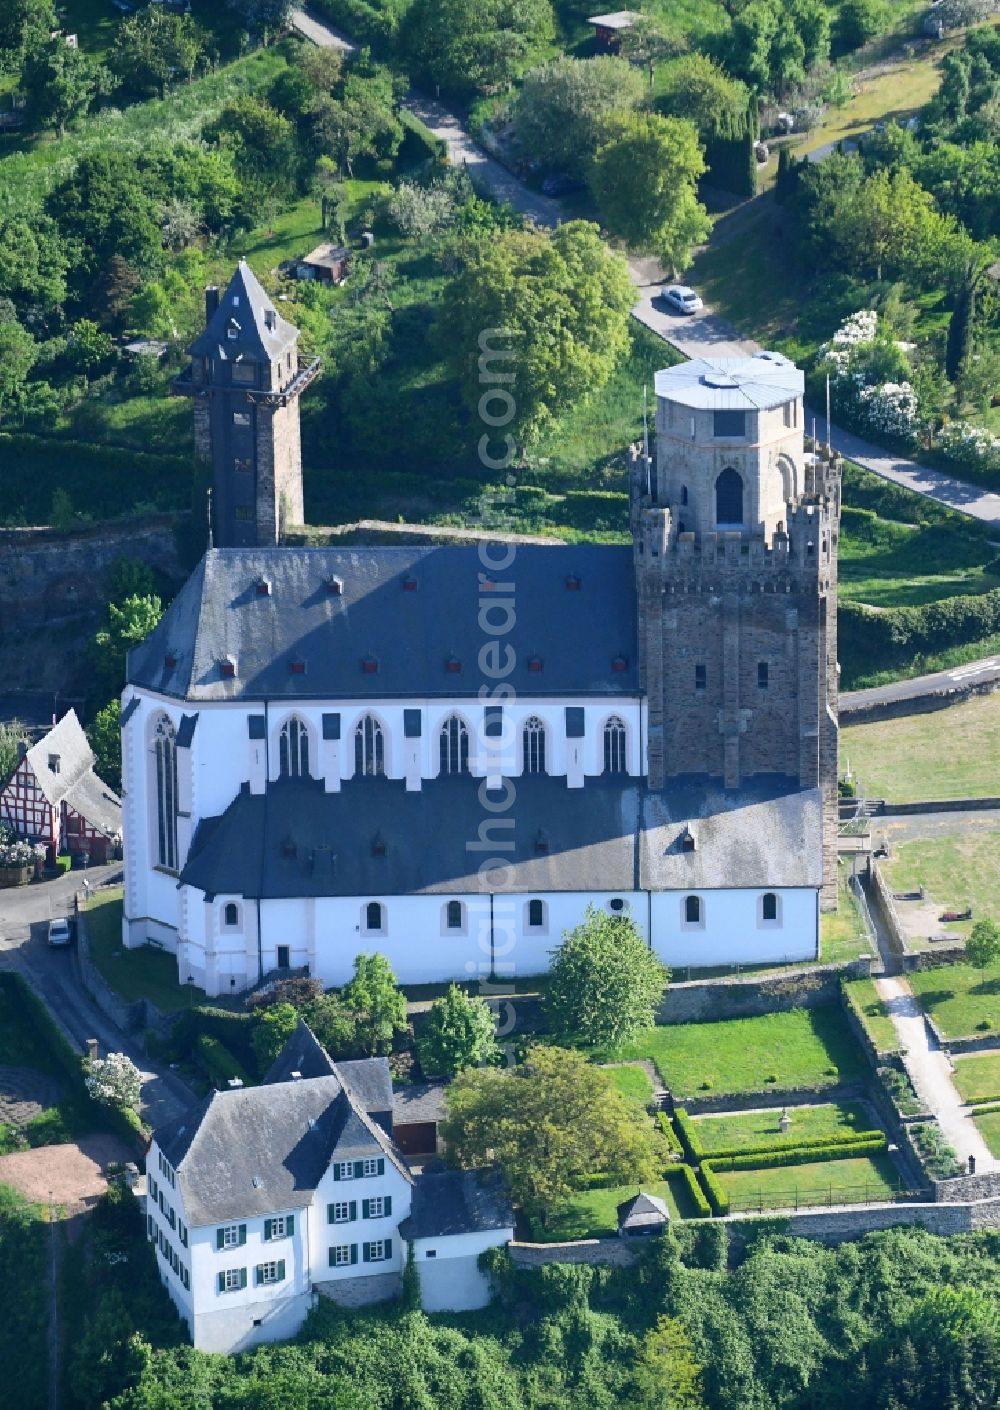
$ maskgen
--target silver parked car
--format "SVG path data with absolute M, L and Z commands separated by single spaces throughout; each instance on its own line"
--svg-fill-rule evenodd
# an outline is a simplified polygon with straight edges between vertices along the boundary
M 64 947 L 71 945 L 72 935 L 70 920 L 63 918 L 50 920 L 48 928 L 48 945 L 55 947 Z
M 662 299 L 670 307 L 672 311 L 688 315 L 701 311 L 704 306 L 702 299 L 690 287 L 678 285 L 670 285 L 662 289 Z

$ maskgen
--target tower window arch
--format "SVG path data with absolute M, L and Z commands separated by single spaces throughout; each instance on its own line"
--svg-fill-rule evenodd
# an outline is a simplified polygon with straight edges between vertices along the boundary
M 721 472 L 716 481 L 716 523 L 718 528 L 731 527 L 742 527 L 744 518 L 744 487 L 742 478 L 734 468 L 728 467 Z
M 384 734 L 381 724 L 371 714 L 362 717 L 355 730 L 355 775 L 374 776 L 385 776 L 384 752 Z
M 626 757 L 626 731 L 624 723 L 619 716 L 611 716 L 605 724 L 603 734 L 604 761 L 603 772 L 607 774 L 623 774 L 627 772 Z
M 703 904 L 701 898 L 695 895 L 687 895 L 683 902 L 683 916 L 685 927 L 700 927 L 703 923 Z
M 154 741 L 153 750 L 155 766 L 157 837 L 157 859 L 159 866 L 176 871 L 178 863 L 177 830 L 177 757 L 176 730 L 169 717 L 164 714 L 159 716 L 154 727 Z
M 773 892 L 765 892 L 760 896 L 758 906 L 758 923 L 763 926 L 774 928 L 780 927 L 782 922 L 781 901 L 779 896 Z
M 546 731 L 543 720 L 533 715 L 525 723 L 522 736 L 523 754 L 523 772 L 527 774 L 544 774 L 546 770 Z
M 239 923 L 239 906 L 234 902 L 225 904 L 223 921 L 225 926 L 230 927 L 236 927 Z
M 382 903 L 375 901 L 369 901 L 363 908 L 364 931 L 368 934 L 384 934 L 386 930 L 386 909 Z
M 308 777 L 310 772 L 309 763 L 309 740 L 308 729 L 304 721 L 297 716 L 292 716 L 283 724 L 279 736 L 279 777 L 287 778 Z
M 441 729 L 439 739 L 440 775 L 469 773 L 469 734 L 465 723 L 456 715 L 452 715 L 444 723 Z

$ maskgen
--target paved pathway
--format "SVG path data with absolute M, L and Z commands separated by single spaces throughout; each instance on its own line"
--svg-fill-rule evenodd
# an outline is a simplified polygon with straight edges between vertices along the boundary
M 898 701 L 911 700 L 940 693 L 958 692 L 972 685 L 978 685 L 1000 680 L 1000 655 L 973 661 L 952 669 L 916 677 L 881 687 L 851 692 L 841 692 L 839 699 L 841 717 L 874 706 Z
M 561 215 L 560 203 L 533 191 L 477 145 L 454 113 L 441 103 L 411 92 L 403 104 L 447 143 L 449 156 L 454 165 L 465 165 L 476 182 L 486 187 L 490 193 L 546 227 L 556 225 Z M 710 354 L 726 357 L 747 356 L 761 346 L 742 336 L 737 329 L 709 309 L 693 318 L 670 314 L 656 300 L 664 277 L 655 259 L 634 259 L 628 263 L 639 297 L 633 311 L 635 318 L 687 357 L 694 358 Z M 834 426 L 831 440 L 836 449 L 873 473 L 1000 528 L 1000 495 L 982 491 L 951 476 L 890 453 Z M 350 50 L 354 47 L 346 37 L 326 22 L 300 9 L 292 12 L 293 26 L 318 45 Z M 815 417 L 821 437 L 825 436 L 825 420 Z M 807 410 L 807 426 L 813 415 Z

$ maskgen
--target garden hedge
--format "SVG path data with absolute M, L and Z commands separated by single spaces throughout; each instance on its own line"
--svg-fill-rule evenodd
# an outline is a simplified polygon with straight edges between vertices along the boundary
M 686 1164 L 679 1164 L 667 1168 L 665 1176 L 668 1182 L 682 1184 L 685 1188 L 685 1192 L 690 1198 L 697 1210 L 697 1217 L 704 1218 L 709 1218 L 713 1212 L 705 1195 L 691 1166 Z
M 684 1108 L 676 1107 L 674 1113 L 674 1125 L 685 1155 L 688 1160 L 696 1163 L 700 1161 L 705 1154 L 693 1122 Z
M 679 1155 L 683 1153 L 681 1143 L 678 1141 L 668 1117 L 662 1112 L 657 1112 L 657 1121 L 665 1137 L 669 1150 L 674 1154 Z
M 713 1213 L 720 1217 L 728 1215 L 730 1208 L 729 1198 L 708 1161 L 703 1161 L 699 1169 L 699 1180 Z
M 722 1148 L 706 1154 L 713 1161 L 745 1156 L 758 1156 L 774 1153 L 778 1154 L 788 1150 L 822 1152 L 830 1151 L 839 1152 L 845 1148 L 852 1149 L 860 1143 L 872 1140 L 885 1142 L 884 1133 L 875 1129 L 870 1129 L 840 1136 L 816 1137 L 802 1140 L 788 1146 L 777 1145 L 774 1141 L 747 1146 Z
M 747 1152 L 727 1157 L 714 1156 L 701 1162 L 701 1170 L 721 1168 L 727 1172 L 749 1169 L 767 1169 L 816 1162 L 823 1162 L 884 1152 L 887 1147 L 887 1136 L 879 1131 L 850 1142 L 843 1142 L 834 1146 L 802 1146 L 756 1153 Z
M 978 595 L 957 596 L 916 607 L 895 607 L 875 609 L 862 604 L 841 600 L 838 611 L 838 626 L 842 660 L 850 663 L 850 678 L 843 683 L 849 687 L 855 679 L 870 673 L 907 665 L 916 657 L 963 645 L 969 645 L 1000 633 L 1000 588 Z
M 182 1058 L 197 1050 L 198 1039 L 203 1034 L 215 1039 L 249 1072 L 257 1073 L 258 1065 L 252 1042 L 252 1033 L 255 1016 L 244 1012 L 235 1012 L 207 1005 L 199 1005 L 185 1011 L 175 1026 L 171 1038 L 171 1045 L 177 1055 Z

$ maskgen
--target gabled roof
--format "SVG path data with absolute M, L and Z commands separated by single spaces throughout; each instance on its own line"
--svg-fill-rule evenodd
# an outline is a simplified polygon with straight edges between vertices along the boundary
M 496 1230 L 514 1230 L 514 1213 L 501 1181 L 493 1172 L 448 1170 L 423 1174 L 414 1182 L 410 1214 L 399 1226 L 400 1236 L 407 1239 L 422 1239 Z
M 70 709 L 50 730 L 27 751 L 26 760 L 40 789 L 49 803 L 56 807 L 65 802 L 97 830 L 112 838 L 122 830 L 122 812 L 120 800 L 94 772 L 94 755 L 74 710 Z
M 294 345 L 298 337 L 298 330 L 282 318 L 245 260 L 240 260 L 238 267 L 204 330 L 189 348 L 190 354 L 225 360 L 273 361 Z M 229 337 L 230 330 L 235 330 L 236 337 Z
M 659 1197 L 640 1191 L 637 1195 L 617 1206 L 617 1215 L 619 1228 L 633 1228 L 657 1226 L 669 1221 L 669 1210 L 665 1202 Z
M 209 550 L 150 636 L 129 653 L 127 677 L 130 683 L 193 702 L 244 699 L 353 699 L 475 696 L 483 676 L 478 657 L 486 641 L 479 614 L 492 600 L 483 579 L 498 583 L 491 622 L 500 625 L 515 607 L 513 623 L 501 641 L 514 652 L 515 666 L 505 680 L 520 696 L 633 696 L 638 693 L 636 607 L 630 547 L 520 545 L 509 568 L 485 575 L 477 546 L 448 546 L 301 548 L 230 548 Z M 229 656 L 235 664 L 235 676 L 223 676 L 220 663 Z M 262 577 L 271 585 L 267 596 L 255 591 Z M 305 665 L 301 673 L 290 671 L 293 658 Z
M 306 1024 L 301 1021 L 260 1086 L 214 1092 L 184 1117 L 155 1131 L 154 1140 L 175 1170 L 187 1222 L 194 1227 L 305 1207 L 332 1161 L 383 1156 L 409 1181 L 409 1167 L 389 1136 L 365 1110 L 351 1083 L 344 1079 Z M 325 1064 L 331 1070 L 312 1076 L 304 1074 Z M 301 1079 L 291 1079 L 291 1071 L 303 1072 Z

